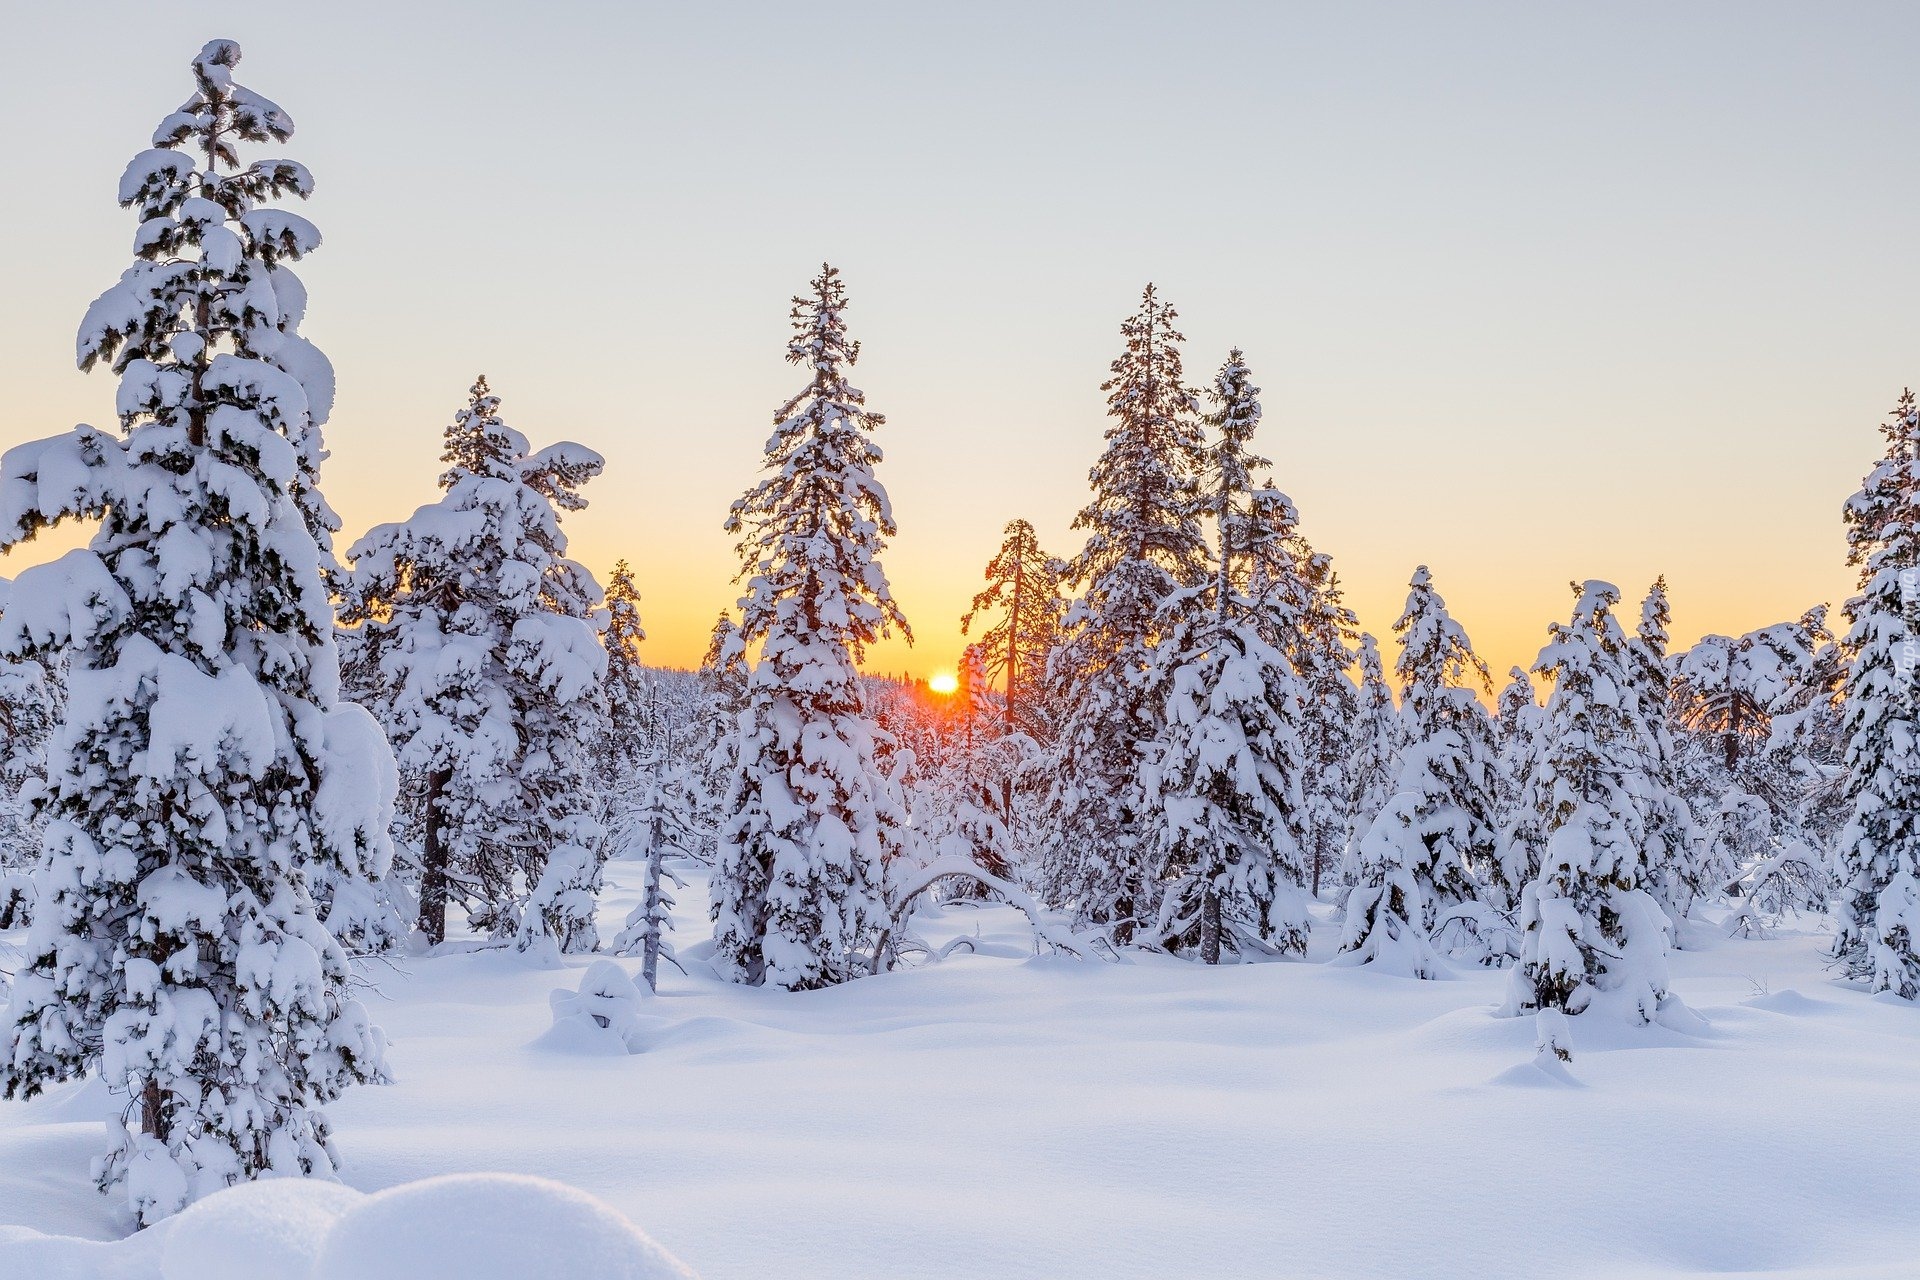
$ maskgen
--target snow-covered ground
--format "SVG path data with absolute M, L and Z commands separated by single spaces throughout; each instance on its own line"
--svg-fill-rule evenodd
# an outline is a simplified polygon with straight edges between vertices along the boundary
M 450 954 L 369 969 L 371 1005 L 391 1038 L 392 1087 L 357 1089 L 331 1109 L 351 1186 L 371 1191 L 447 1172 L 506 1171 L 551 1176 L 605 1199 L 707 1280 L 913 1280 L 930 1277 L 1643 1277 L 1706 1274 L 1891 1277 L 1920 1273 L 1920 1011 L 1836 984 L 1820 965 L 1826 922 L 1810 918 L 1765 940 L 1729 939 L 1702 925 L 1674 961 L 1674 986 L 1711 1024 L 1702 1036 L 1575 1024 L 1574 1088 L 1532 1070 L 1532 1024 L 1492 1016 L 1506 974 L 1464 970 L 1448 981 L 1418 982 L 1308 961 L 1207 968 L 1148 958 L 1124 965 L 1035 957 L 1026 922 L 1006 908 L 953 908 L 927 923 L 930 938 L 977 934 L 979 951 L 832 990 L 791 996 L 665 972 L 640 1054 L 551 1035 L 550 992 L 577 986 L 588 961 L 540 971 L 509 953 Z M 130 1223 L 86 1178 L 110 1099 L 85 1086 L 27 1103 L 0 1103 L 0 1222 L 100 1240 L 124 1234 Z M 611 865 L 602 930 L 611 937 L 639 894 L 639 863 Z M 698 881 L 680 893 L 679 945 L 691 951 L 704 934 Z M 1338 931 L 1319 925 L 1312 959 L 1322 959 Z

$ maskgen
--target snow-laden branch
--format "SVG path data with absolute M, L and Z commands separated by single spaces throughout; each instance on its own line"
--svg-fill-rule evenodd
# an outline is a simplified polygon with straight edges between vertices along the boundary
M 1027 892 L 1011 882 L 986 872 L 969 858 L 953 855 L 938 858 L 919 868 L 895 887 L 892 921 L 896 927 L 909 915 L 915 900 L 940 880 L 952 877 L 971 878 L 998 894 L 1027 917 L 1036 935 L 1062 953 L 1079 958 L 1092 950 L 1095 944 L 1074 933 L 1060 929 L 1046 922 L 1041 907 Z

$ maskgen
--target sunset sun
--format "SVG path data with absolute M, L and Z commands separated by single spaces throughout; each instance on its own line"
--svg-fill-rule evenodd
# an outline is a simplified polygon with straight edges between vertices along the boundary
M 931 692 L 943 696 L 950 696 L 958 691 L 959 683 L 957 675 L 947 671 L 941 671 L 932 675 L 928 680 L 928 686 Z

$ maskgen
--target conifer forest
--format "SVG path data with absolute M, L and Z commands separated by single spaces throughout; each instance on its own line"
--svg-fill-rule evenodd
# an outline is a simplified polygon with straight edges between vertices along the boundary
M 547 218 L 497 254 L 541 256 L 557 276 L 679 262 L 687 246 L 568 232 L 577 166 L 641 164 L 590 111 L 542 124 L 594 140 L 537 171 L 513 142 L 495 174 L 455 173 L 431 157 L 439 120 L 394 118 L 368 181 L 420 183 L 434 212 L 323 236 L 338 148 L 311 171 L 275 75 L 322 53 L 212 38 L 197 13 L 139 51 L 148 116 L 122 120 L 117 232 L 45 267 L 71 311 L 20 319 L 74 339 L 94 424 L 62 429 L 10 408 L 0 432 L 0 1276 L 13 1280 L 869 1280 L 1174 1277 L 1889 1277 L 1920 1274 L 1920 408 L 1898 377 L 1849 390 L 1886 410 L 1810 422 L 1858 478 L 1829 486 L 1789 441 L 1754 437 L 1754 465 L 1593 437 L 1465 487 L 1444 456 L 1528 448 L 1449 437 L 1427 455 L 1357 436 L 1315 453 L 1289 388 L 1316 373 L 1268 335 L 1205 346 L 1238 262 L 1313 251 L 1281 239 L 1107 263 L 1105 322 L 1061 335 L 1073 395 L 1025 455 L 987 421 L 945 452 L 990 451 L 1009 482 L 891 485 L 920 424 L 878 394 L 937 363 L 980 390 L 980 412 L 1032 421 L 994 371 L 1023 341 L 981 330 L 942 346 L 847 236 L 779 269 L 752 250 L 753 221 L 895 181 L 834 154 L 876 121 L 859 57 L 792 61 L 764 135 L 813 154 L 812 183 L 777 182 L 732 231 L 767 343 L 712 356 L 780 392 L 699 458 L 735 494 L 667 539 L 620 532 L 631 466 L 669 493 L 668 439 L 714 429 L 645 409 L 658 384 L 710 377 L 502 292 L 494 347 L 410 390 L 441 408 L 338 431 L 361 366 L 321 349 L 416 290 L 403 265 L 534 171 Z M 1699 532 L 1710 552 L 1803 502 L 1820 521 L 1832 599 L 1662 566 L 1654 473 L 1747 488 L 1752 529 Z M 1466 526 L 1530 547 L 1653 546 L 1567 567 L 1556 607 L 1524 618 L 1524 657 L 1474 644 L 1487 598 L 1446 538 Z M 1429 476 L 1432 546 L 1381 507 L 1396 613 L 1362 603 L 1375 547 L 1318 494 L 1331 457 L 1360 505 L 1388 473 Z M 515 344 L 552 329 L 630 409 L 613 431 L 570 426 Z M 1141 154 L 1105 198 L 1225 207 L 1246 198 L 1236 166 Z M 901 558 L 921 527 L 965 568 L 964 609 L 928 617 Z M 1225 15 L 1122 7 L 1079 28 L 1161 22 L 1244 75 Z M 674 650 L 692 546 L 724 537 L 736 575 Z M 317 63 L 298 71 L 302 123 L 381 88 Z M 441 368 L 430 335 L 388 331 L 380 395 Z M 380 236 L 406 241 L 371 293 L 315 272 Z M 1158 105 L 1257 167 L 1259 137 L 1171 95 Z M 1548 494 L 1556 519 L 1507 524 L 1506 487 Z M 52 60 L 89 79 L 85 48 L 0 58 L 0 77 Z M 378 439 L 437 441 L 437 469 L 402 466 Z M 1423 421 L 1420 403 L 1373 397 L 1362 419 Z M 937 504 L 1000 532 L 956 546 Z M 57 178 L 104 205 L 114 173 L 75 171 Z M 663 201 L 700 198 L 664 167 L 645 178 Z M 462 74 L 477 96 L 516 68 L 478 62 Z M 1890 335 L 1920 380 L 1920 334 Z M 922 120 L 929 140 L 983 125 Z M 948 75 L 935 39 L 911 63 Z M 459 60 L 459 40 L 406 58 Z

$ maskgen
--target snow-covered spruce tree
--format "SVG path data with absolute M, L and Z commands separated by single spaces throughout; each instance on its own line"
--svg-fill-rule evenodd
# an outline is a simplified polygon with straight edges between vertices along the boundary
M 1848 734 L 1846 795 L 1852 814 L 1838 845 L 1841 887 L 1834 953 L 1850 975 L 1908 999 L 1920 998 L 1920 671 L 1915 666 L 1920 653 L 1920 407 L 1908 389 L 1883 428 L 1886 452 L 1845 506 L 1850 562 L 1860 570 L 1860 591 L 1846 606 L 1851 625 L 1845 642 L 1853 657 L 1846 683 L 1844 727 Z
M 320 242 L 308 221 L 264 202 L 312 189 L 306 169 L 289 160 L 239 164 L 240 144 L 286 141 L 293 126 L 282 109 L 232 80 L 238 46 L 215 40 L 192 61 L 195 91 L 125 170 L 119 196 L 141 218 L 134 265 L 89 309 L 77 342 L 83 370 L 106 361 L 119 376 L 120 438 L 88 427 L 10 450 L 0 465 L 0 542 L 13 547 L 68 517 L 100 521 L 90 547 L 20 574 L 0 628 L 0 645 L 14 659 L 67 660 L 68 705 L 50 744 L 32 928 L 9 1010 L 0 1091 L 19 1097 L 96 1070 L 126 1103 L 113 1150 L 94 1167 L 101 1188 L 121 1188 L 138 1220 L 148 1224 L 225 1185 L 265 1174 L 329 1176 L 336 1164 L 323 1104 L 382 1073 L 383 1040 L 347 992 L 348 962 L 308 892 L 314 878 L 369 879 L 382 873 L 392 758 L 360 709 L 340 702 L 332 616 L 309 512 L 332 378 L 324 357 L 297 335 L 306 294 L 287 266 Z
M 1301 725 L 1310 693 L 1283 651 L 1268 640 L 1262 622 L 1277 612 L 1297 618 L 1296 603 L 1283 597 L 1273 580 L 1240 573 L 1242 561 L 1271 555 L 1291 527 L 1265 518 L 1277 504 L 1256 505 L 1252 469 L 1267 464 L 1250 450 L 1261 415 L 1259 392 L 1237 348 L 1217 373 L 1210 393 L 1217 407 L 1207 420 L 1219 434 L 1206 457 L 1207 499 L 1218 529 L 1218 561 L 1211 582 L 1178 592 L 1166 602 L 1154 682 L 1167 690 L 1160 731 L 1145 755 L 1143 821 L 1161 889 L 1154 941 L 1173 950 L 1193 950 L 1204 963 L 1218 964 L 1223 944 L 1238 950 L 1237 933 L 1284 952 L 1305 954 L 1309 919 L 1305 888 L 1307 873 L 1299 841 L 1303 806 L 1301 782 L 1308 766 Z M 1243 586 L 1250 581 L 1265 590 L 1255 597 Z
M 1671 662 L 1671 730 L 1674 738 L 1676 784 L 1690 806 L 1697 825 L 1710 834 L 1691 879 L 1702 893 L 1717 893 L 1740 873 L 1739 858 L 1771 858 L 1784 841 L 1806 838 L 1821 830 L 1837 835 L 1843 808 L 1844 736 L 1838 705 L 1843 663 L 1825 623 L 1825 606 L 1816 606 L 1795 621 L 1773 624 L 1736 637 L 1709 635 Z M 1769 808 L 1767 844 L 1744 852 L 1721 817 L 1746 807 L 1749 799 Z
M 1765 754 L 1774 761 L 1768 772 L 1780 778 L 1780 785 L 1791 804 L 1786 842 L 1803 841 L 1814 849 L 1835 849 L 1849 817 L 1846 790 L 1845 686 L 1849 662 L 1843 637 L 1836 637 L 1826 623 L 1827 607 L 1823 604 L 1808 610 L 1794 627 L 1811 649 L 1807 662 L 1798 668 L 1791 690 L 1776 704 Z
M 1428 855 L 1421 828 L 1420 797 L 1406 791 L 1391 796 L 1369 826 L 1356 851 L 1356 881 L 1349 895 L 1337 963 L 1376 966 L 1382 971 L 1414 978 L 1439 978 L 1445 969 L 1428 937 L 1429 895 L 1417 871 Z
M 620 955 L 641 954 L 642 976 L 649 991 L 657 991 L 658 961 L 662 955 L 673 956 L 662 935 L 675 903 L 667 884 L 683 887 L 664 866 L 668 853 L 693 857 L 705 835 L 699 823 L 691 765 L 672 756 L 674 745 L 669 734 L 659 755 L 631 781 L 638 792 L 622 812 L 616 831 L 626 850 L 638 850 L 645 863 L 641 900 L 630 912 L 611 948 Z
M 696 675 L 699 697 L 687 749 L 694 768 L 689 782 L 700 838 L 689 854 L 709 866 L 716 865 L 719 835 L 726 815 L 725 807 L 732 780 L 737 717 L 744 704 L 749 670 L 739 629 L 728 614 L 722 611 L 711 631 L 709 644 Z
M 1042 896 L 1083 924 L 1103 925 L 1118 944 L 1130 943 L 1139 924 L 1159 915 L 1152 865 L 1157 857 L 1145 838 L 1138 781 L 1143 755 L 1166 701 L 1165 689 L 1154 684 L 1153 652 L 1169 598 L 1205 580 L 1209 558 L 1198 520 L 1194 472 L 1203 451 L 1196 396 L 1184 383 L 1175 311 L 1148 285 L 1139 310 L 1121 325 L 1125 346 L 1102 389 L 1108 393 L 1107 447 L 1089 474 L 1094 497 L 1074 522 L 1089 538 L 1068 569 L 1067 582 L 1084 590 L 1065 618 L 1062 639 L 1049 659 L 1049 691 L 1062 712 L 1046 768 L 1050 789 L 1042 808 L 1048 825 L 1040 841 Z
M 1282 647 L 1299 675 L 1308 698 L 1302 731 L 1307 767 L 1302 779 L 1303 807 L 1300 834 L 1313 897 L 1319 897 L 1322 878 L 1338 869 L 1350 834 L 1352 778 L 1349 771 L 1358 746 L 1353 733 L 1361 711 L 1361 692 L 1348 672 L 1356 658 L 1357 616 L 1344 603 L 1338 577 L 1327 554 L 1312 551 L 1297 533 L 1289 541 L 1298 547 L 1296 580 L 1302 592 L 1294 638 Z
M 640 647 L 645 638 L 639 608 L 639 593 L 628 560 L 618 560 L 605 587 L 604 606 L 606 621 L 600 638 L 607 655 L 605 672 L 600 687 L 602 726 L 590 746 L 599 788 L 607 795 L 618 796 L 658 751 L 662 714 L 657 695 L 642 659 Z
M 1426 852 L 1412 869 L 1427 898 L 1429 929 L 1441 910 L 1482 897 L 1481 879 L 1486 881 L 1485 893 L 1494 900 L 1518 898 L 1518 886 L 1502 886 L 1494 789 L 1496 749 L 1492 723 L 1466 680 L 1491 690 L 1485 663 L 1474 654 L 1467 635 L 1449 613 L 1424 565 L 1412 577 L 1407 605 L 1394 627 L 1403 647 L 1395 669 L 1401 684 L 1402 768 L 1394 789 L 1420 797 L 1416 828 Z
M 580 488 L 603 468 L 600 456 L 571 442 L 532 452 L 525 437 L 498 417 L 499 401 L 481 377 L 446 432 L 440 497 L 405 521 L 376 527 L 350 549 L 351 568 L 342 578 L 342 620 L 357 627 L 362 667 L 376 674 L 370 698 L 396 746 L 421 835 L 418 929 L 429 944 L 444 941 L 449 900 L 464 903 L 474 926 L 536 953 L 594 951 L 593 897 L 599 881 L 599 828 L 588 814 L 588 744 L 599 730 L 593 702 L 607 662 L 593 615 L 602 593 L 588 571 L 568 558 L 559 513 L 584 507 Z
M 1498 748 L 1496 774 L 1496 798 L 1501 836 L 1499 853 L 1505 865 L 1501 875 L 1488 878 L 1497 897 L 1500 889 L 1516 890 L 1515 897 L 1493 902 L 1499 910 L 1510 913 L 1518 907 L 1517 890 L 1536 878 L 1546 842 L 1543 821 L 1543 808 L 1533 793 L 1535 765 L 1542 748 L 1543 716 L 1528 672 L 1517 666 L 1510 670 L 1510 679 L 1497 701 Z
M 1568 624 L 1554 624 L 1534 670 L 1552 683 L 1535 783 L 1543 802 L 1547 844 L 1538 878 L 1525 888 L 1519 913 L 1523 937 L 1504 1012 L 1515 1015 L 1546 1009 L 1577 1016 L 1604 998 L 1633 1022 L 1649 1022 L 1669 999 L 1667 968 L 1670 922 L 1647 888 L 1640 796 L 1645 782 L 1628 641 L 1613 613 L 1620 593 L 1609 583 L 1590 581 L 1576 587 L 1578 599 Z
M 25 906 L 27 883 L 24 873 L 39 857 L 43 823 L 35 817 L 36 800 L 44 785 L 46 773 L 45 747 L 51 732 L 62 717 L 62 683 L 41 660 L 0 658 L 0 929 L 12 927 L 11 917 Z M 0 617 L 11 583 L 0 579 Z
M 1774 646 L 1767 644 L 1761 631 L 1735 637 L 1708 634 L 1677 660 L 1670 687 L 1674 713 L 1686 732 L 1714 743 L 1729 777 L 1735 773 L 1743 755 L 1765 741 L 1769 731 L 1768 705 L 1771 695 L 1778 691 L 1779 656 Z
M 1006 727 L 1041 740 L 1046 736 L 1044 705 L 1037 696 L 1048 656 L 1057 641 L 1065 606 L 1059 588 L 1064 565 L 1041 550 L 1032 526 L 1022 518 L 1008 523 L 1002 545 L 985 569 L 986 587 L 978 593 L 961 621 L 962 635 L 968 634 L 975 618 L 986 612 L 999 616 L 981 635 L 977 644 L 987 678 L 1003 678 Z
M 1700 897 L 1718 892 L 1724 883 L 1710 883 L 1703 874 L 1700 834 L 1679 785 L 1675 750 L 1667 718 L 1672 699 L 1667 659 L 1671 613 L 1666 581 L 1663 575 L 1652 585 L 1642 604 L 1639 627 L 1627 646 L 1628 675 L 1634 695 L 1633 720 L 1641 782 L 1638 794 L 1645 842 L 1644 855 L 1649 871 L 1647 887 L 1662 904 L 1674 924 L 1676 945 L 1680 944 L 1680 923 Z
M 1359 708 L 1359 691 L 1347 673 L 1356 656 L 1357 616 L 1343 604 L 1341 587 L 1328 555 L 1314 551 L 1302 533 L 1297 510 L 1288 495 L 1270 486 L 1251 491 L 1248 519 L 1264 533 L 1250 542 L 1235 577 L 1249 597 L 1263 601 L 1254 619 L 1264 640 L 1284 655 L 1299 678 L 1306 701 L 1301 726 L 1304 766 L 1300 778 L 1303 801 L 1293 820 L 1314 896 L 1325 873 L 1336 866 L 1347 844 L 1349 767 L 1354 748 L 1351 733 Z
M 1352 746 L 1347 766 L 1348 788 L 1347 829 L 1340 875 L 1343 886 L 1349 890 L 1359 875 L 1360 847 L 1373 822 L 1394 794 L 1400 770 L 1401 722 L 1391 689 L 1386 682 L 1376 640 L 1369 632 L 1361 634 L 1358 657 L 1361 674 L 1356 715 L 1349 735 Z
M 777 411 L 761 481 L 734 503 L 725 528 L 737 536 L 747 588 L 740 601 L 739 644 L 759 649 L 735 723 L 731 782 L 711 890 L 717 966 L 732 981 L 801 990 L 838 984 L 870 968 L 872 945 L 889 918 L 882 885 L 885 864 L 902 846 L 907 818 L 897 789 L 876 760 L 875 734 L 857 665 L 867 646 L 896 627 L 910 635 L 879 561 L 895 526 L 887 496 L 873 471 L 882 456 L 870 433 L 885 422 L 847 378 L 860 349 L 846 334 L 846 293 L 837 269 L 824 265 L 805 295 L 794 298 L 787 360 L 808 371 L 807 385 Z

